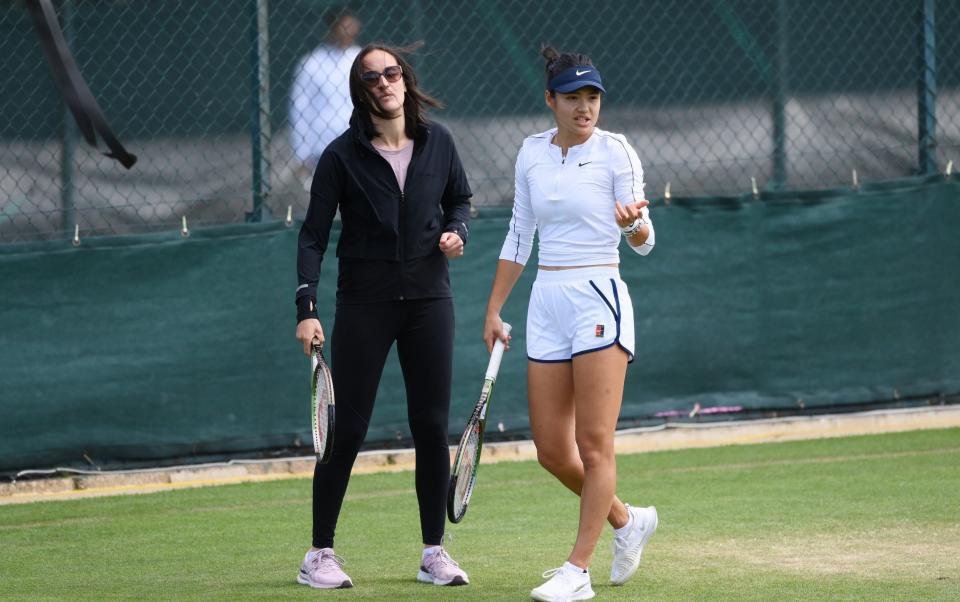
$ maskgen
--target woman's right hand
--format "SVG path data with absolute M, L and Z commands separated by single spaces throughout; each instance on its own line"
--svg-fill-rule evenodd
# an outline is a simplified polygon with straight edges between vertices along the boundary
M 503 321 L 498 314 L 488 314 L 486 318 L 484 326 L 483 339 L 486 344 L 488 352 L 492 351 L 495 341 L 499 339 L 504 342 L 505 350 L 509 350 L 510 346 L 510 336 L 504 332 Z
M 310 318 L 302 320 L 298 323 L 296 331 L 296 337 L 303 345 L 305 355 L 310 356 L 312 352 L 312 346 L 315 340 L 322 346 L 325 342 L 325 338 L 322 327 L 319 320 L 315 318 Z

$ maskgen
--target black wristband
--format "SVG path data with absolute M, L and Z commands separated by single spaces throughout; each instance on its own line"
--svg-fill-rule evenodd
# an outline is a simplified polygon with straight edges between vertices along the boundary
M 306 319 L 316 319 L 318 318 L 316 310 L 315 301 L 312 297 L 307 296 L 303 296 L 296 299 L 297 310 L 297 321 L 298 323 Z

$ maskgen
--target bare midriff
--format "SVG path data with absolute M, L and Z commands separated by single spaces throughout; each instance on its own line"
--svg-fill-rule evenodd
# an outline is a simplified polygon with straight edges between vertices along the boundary
M 617 264 L 594 264 L 592 265 L 570 266 L 550 266 L 538 265 L 538 269 L 548 271 L 554 271 L 576 269 L 588 268 L 603 267 L 618 268 L 620 266 Z

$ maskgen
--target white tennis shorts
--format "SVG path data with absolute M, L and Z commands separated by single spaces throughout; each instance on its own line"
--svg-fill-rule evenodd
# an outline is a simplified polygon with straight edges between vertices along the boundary
M 590 267 L 551 271 L 539 270 L 532 288 L 528 309 L 526 332 L 527 354 L 530 361 L 545 362 L 571 361 L 574 356 L 618 345 L 626 351 L 632 363 L 634 356 L 635 341 L 633 307 L 626 285 L 620 278 L 618 268 Z

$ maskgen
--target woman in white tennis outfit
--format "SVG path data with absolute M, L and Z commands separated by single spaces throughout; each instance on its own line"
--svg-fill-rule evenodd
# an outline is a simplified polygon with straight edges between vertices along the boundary
M 556 128 L 526 138 L 516 160 L 514 212 L 500 256 L 487 308 L 483 337 L 489 349 L 497 338 L 509 342 L 499 313 L 532 251 L 534 232 L 539 231 L 539 268 L 531 294 L 527 319 L 528 390 L 530 422 L 540 464 L 581 498 L 579 531 L 572 551 L 562 567 L 543 574 L 550 579 L 532 591 L 534 600 L 582 600 L 594 597 L 588 567 L 605 521 L 614 528 L 614 555 L 610 581 L 617 586 L 626 582 L 639 566 L 641 551 L 658 524 L 655 507 L 631 507 L 617 499 L 614 436 L 622 401 L 627 364 L 633 360 L 635 348 L 633 310 L 627 287 L 618 274 L 620 237 L 624 235 L 634 252 L 647 256 L 656 242 L 643 191 L 643 172 L 636 153 L 623 136 L 596 128 L 604 89 L 600 74 L 587 55 L 558 52 L 549 46 L 544 48 L 547 85 L 544 100 L 555 116 Z

